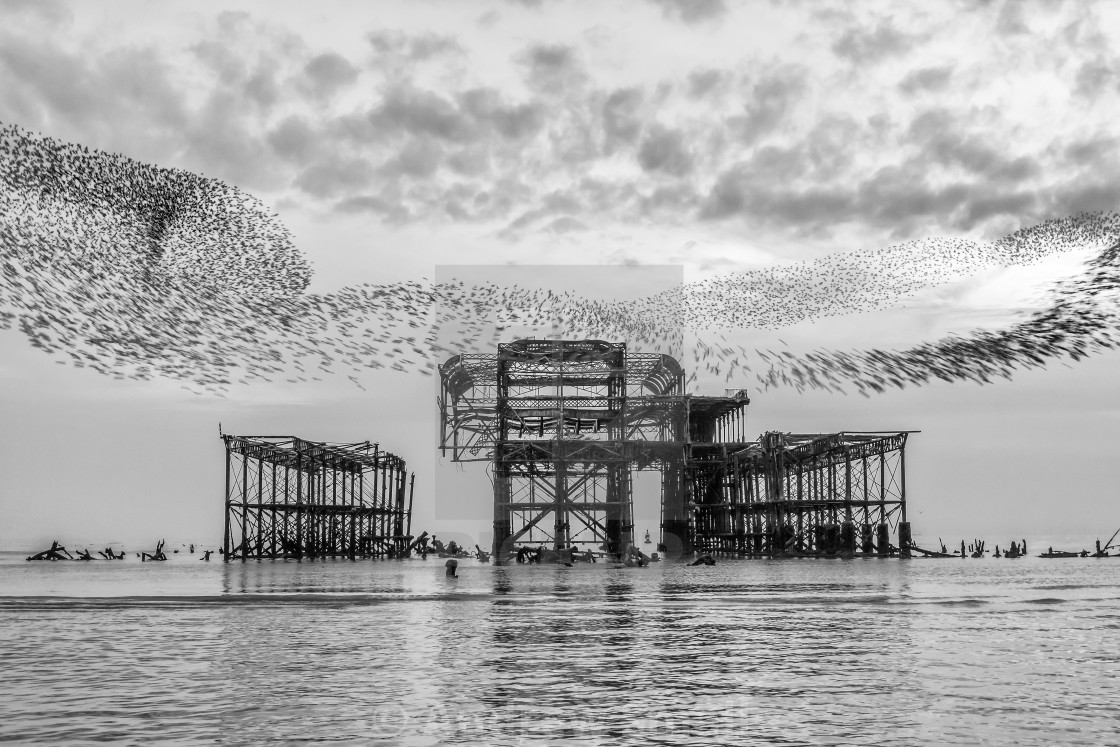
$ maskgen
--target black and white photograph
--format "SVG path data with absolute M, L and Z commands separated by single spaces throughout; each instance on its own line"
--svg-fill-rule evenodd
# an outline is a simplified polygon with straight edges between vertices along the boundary
M 1120 211 L 1120 4 L 1111 0 L 158 0 L 0 0 L 0 743 L 39 744 L 587 745 L 1116 745 L 1120 710 Z

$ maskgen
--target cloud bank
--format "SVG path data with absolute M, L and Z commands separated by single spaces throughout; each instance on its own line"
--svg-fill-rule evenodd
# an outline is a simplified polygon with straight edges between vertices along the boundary
M 795 4 L 680 3 L 660 0 L 625 5 L 625 27 L 609 9 L 548 3 L 472 5 L 471 15 L 448 5 L 446 22 L 427 29 L 406 12 L 355 16 L 333 30 L 340 41 L 329 47 L 298 14 L 278 11 L 267 19 L 250 9 L 196 17 L 165 44 L 116 42 L 80 4 L 6 4 L 12 22 L 0 34 L 0 120 L 219 178 L 269 199 L 397 226 L 417 224 L 479 227 L 508 239 L 599 231 L 634 225 L 803 237 L 824 241 L 852 235 L 897 240 L 947 233 L 991 238 L 1078 210 L 1112 210 L 1120 196 L 1112 118 L 1120 92 L 1114 12 L 1108 4 L 970 4 L 904 12 L 886 4 L 837 13 Z M 751 43 L 731 46 L 737 33 Z

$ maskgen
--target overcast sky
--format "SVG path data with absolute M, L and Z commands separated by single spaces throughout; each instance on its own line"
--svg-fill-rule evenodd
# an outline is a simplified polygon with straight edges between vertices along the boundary
M 0 121 L 49 136 L 220 179 L 261 198 L 278 214 L 316 270 L 312 290 L 331 291 L 347 284 L 433 278 L 447 265 L 676 265 L 687 281 L 940 235 L 990 240 L 1051 217 L 1120 207 L 1116 123 L 1120 108 L 1120 4 L 1105 2 L 820 3 L 719 0 L 368 2 L 143 2 L 0 0 Z M 0 333 L 0 547 L 36 545 L 57 537 L 92 543 L 221 538 L 223 461 L 217 426 L 234 433 L 288 433 L 321 440 L 373 440 L 406 458 L 417 472 L 417 526 L 446 533 L 469 524 L 436 516 L 435 382 L 414 374 L 381 373 L 358 392 L 344 380 L 299 387 L 246 386 L 221 397 L 184 392 L 176 381 L 120 382 L 52 363 L 14 333 Z M 1120 354 L 1069 366 L 1058 362 L 1008 383 L 939 385 L 868 398 L 752 389 L 752 430 L 916 429 L 908 456 L 911 514 L 919 538 L 985 536 L 997 541 L 1045 532 L 1108 537 L 1120 522 L 1110 461 L 1118 439 Z M 952 331 L 1003 325 L 1037 301 L 1048 280 L 1075 272 L 1085 256 L 1072 253 L 1035 268 L 994 272 L 926 293 L 905 308 L 804 323 L 776 335 L 798 349 L 907 345 Z M 737 329 L 739 339 L 772 343 L 776 333 Z M 487 498 L 465 498 L 486 526 Z M 698 392 L 721 393 L 724 382 L 700 380 Z

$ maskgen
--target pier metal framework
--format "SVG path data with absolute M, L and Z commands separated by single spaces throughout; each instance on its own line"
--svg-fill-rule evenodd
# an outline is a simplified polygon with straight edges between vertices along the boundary
M 226 561 L 236 558 L 396 557 L 405 554 L 411 531 L 412 494 L 415 476 L 408 476 L 405 461 L 369 442 L 351 443 L 315 442 L 291 436 L 222 436 L 226 450 L 225 529 L 223 548 Z
M 599 550 L 618 558 L 633 542 L 632 471 L 654 469 L 662 471 L 662 538 L 679 552 L 691 549 L 691 521 L 687 504 L 685 451 L 689 442 L 726 438 L 744 447 L 746 393 L 723 398 L 696 397 L 685 393 L 683 368 L 668 355 L 628 352 L 625 344 L 593 340 L 523 340 L 500 344 L 495 354 L 459 354 L 441 365 L 441 449 L 455 461 L 490 461 L 494 492 L 494 557 L 503 563 L 516 543 Z
M 829 556 L 839 555 L 907 553 L 911 533 L 906 514 L 905 449 L 908 432 L 845 432 L 826 434 L 801 434 L 767 433 L 746 448 L 730 454 L 716 454 L 697 470 L 693 485 L 697 550 L 755 556 L 794 555 Z
M 440 450 L 457 462 L 483 461 L 491 463 L 494 499 L 494 558 L 504 563 L 517 543 L 600 550 L 620 558 L 633 542 L 632 471 L 657 469 L 661 474 L 661 546 L 671 556 L 702 552 L 755 556 L 890 553 L 892 527 L 904 552 L 910 536 L 905 507 L 904 450 L 907 432 L 802 435 L 768 432 L 754 442 L 746 439 L 746 391 L 729 390 L 723 398 L 688 395 L 682 367 L 672 356 L 629 352 L 624 344 L 593 340 L 520 340 L 499 345 L 496 353 L 455 355 L 440 366 Z

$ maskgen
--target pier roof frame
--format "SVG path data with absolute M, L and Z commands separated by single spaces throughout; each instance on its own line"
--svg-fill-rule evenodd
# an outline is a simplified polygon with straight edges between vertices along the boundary
M 307 472 L 312 472 L 327 467 L 334 469 L 353 472 L 363 472 L 403 463 L 401 458 L 389 452 L 380 450 L 379 445 L 370 441 L 356 442 L 326 442 L 312 441 L 293 436 L 240 436 L 225 434 L 222 438 L 231 452 L 246 455 L 266 463 Z

